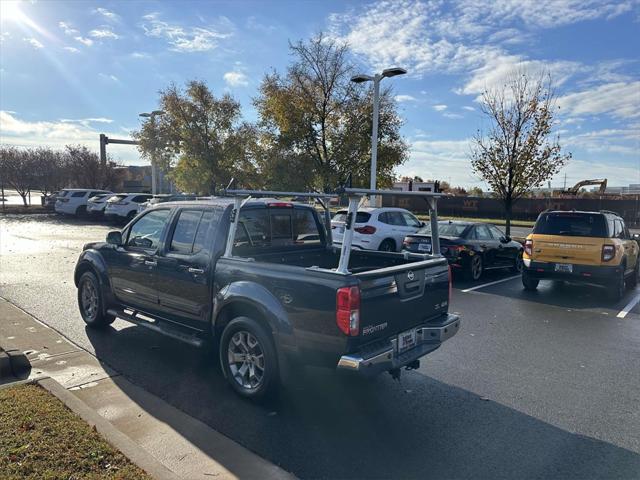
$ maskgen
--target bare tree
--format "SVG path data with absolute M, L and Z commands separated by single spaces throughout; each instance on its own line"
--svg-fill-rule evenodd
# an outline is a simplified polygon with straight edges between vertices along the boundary
M 520 72 L 510 77 L 503 87 L 485 91 L 482 96 L 481 110 L 491 123 L 491 127 L 487 133 L 479 131 L 472 141 L 471 164 L 474 171 L 491 186 L 496 196 L 504 202 L 506 222 L 506 235 L 510 235 L 510 226 L 513 204 L 533 188 L 538 187 L 557 173 L 571 158 L 571 154 L 562 154 L 558 136 L 552 136 L 552 131 L 555 106 L 555 97 L 549 75 L 544 74 L 535 79 L 530 78 L 526 73 Z
M 8 185 L 18 193 L 22 197 L 24 205 L 27 206 L 27 198 L 34 183 L 34 163 L 33 158 L 28 151 L 19 149 L 15 147 L 2 145 L 0 148 L 0 179 L 3 185 Z
M 32 158 L 34 169 L 34 177 L 35 187 L 39 189 L 45 196 L 53 192 L 61 189 L 65 187 L 68 181 L 68 173 L 65 167 L 65 158 L 62 152 L 46 147 L 41 147 L 27 151 Z
M 81 145 L 67 145 L 64 154 L 64 162 L 67 173 L 67 178 L 70 184 L 83 188 L 96 188 L 100 189 L 104 188 L 111 187 L 117 182 L 117 164 L 111 160 L 107 161 L 106 166 L 101 164 L 98 154 Z

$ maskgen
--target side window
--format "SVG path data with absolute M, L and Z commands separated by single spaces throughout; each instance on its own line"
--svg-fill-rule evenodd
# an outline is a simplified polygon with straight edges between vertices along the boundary
M 193 254 L 197 253 L 204 249 L 204 250 L 208 250 L 211 248 L 207 248 L 206 242 L 210 237 L 208 234 L 214 224 L 215 224 L 216 218 L 215 212 L 211 210 L 207 210 L 203 215 L 200 221 L 196 234 L 193 247 Z
M 132 247 L 136 247 L 148 249 L 152 249 L 157 248 L 160 239 L 164 228 L 167 222 L 170 212 L 171 211 L 167 209 L 151 211 L 139 219 L 130 227 L 126 245 Z
M 293 237 L 296 244 L 300 244 L 311 245 L 315 244 L 319 245 L 321 241 L 320 233 L 313 214 L 310 210 L 304 209 L 294 209 L 293 216 Z
M 141 203 L 146 201 L 150 198 L 148 196 L 144 195 L 139 195 L 132 198 L 132 202 L 139 203 Z
M 407 212 L 402 212 L 402 215 L 407 226 L 418 228 L 421 226 L 421 222 L 414 216 L 411 214 Z
M 87 192 L 74 192 L 71 196 L 71 197 L 76 198 L 80 198 L 85 196 Z
M 103 195 L 104 195 L 104 192 L 99 192 L 93 191 L 95 192 L 90 192 L 89 194 L 89 198 L 96 196 Z
M 185 254 L 191 254 L 199 222 L 202 215 L 202 211 L 196 210 L 182 210 L 179 215 L 173 234 L 170 244 L 170 251 Z
M 499 240 L 505 237 L 505 234 L 496 227 L 494 226 L 489 226 L 490 231 L 492 235 L 495 240 Z
M 625 239 L 624 228 L 621 220 L 617 219 L 615 221 L 615 237 L 618 238 Z
M 269 217 L 266 209 L 249 209 L 251 210 L 241 211 L 237 229 L 234 242 L 234 247 L 248 247 L 265 246 L 269 245 Z
M 401 212 L 397 212 L 393 211 L 391 212 L 387 212 L 387 217 L 389 220 L 388 224 L 395 226 L 405 226 L 407 225 Z
M 615 224 L 614 219 L 610 217 L 606 217 L 609 233 L 609 237 L 615 238 Z
M 479 240 L 491 240 L 492 238 L 491 234 L 487 226 L 485 225 L 479 225 L 475 227 L 476 233 L 476 239 Z
M 388 212 L 383 212 L 378 215 L 378 220 L 382 223 L 387 224 L 391 224 L 390 220 L 388 217 Z

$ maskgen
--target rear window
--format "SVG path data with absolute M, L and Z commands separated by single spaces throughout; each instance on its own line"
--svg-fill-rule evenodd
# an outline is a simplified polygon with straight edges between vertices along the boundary
M 74 192 L 71 196 L 71 197 L 76 198 L 83 197 L 85 196 L 87 192 Z
M 356 215 L 356 219 L 355 223 L 365 223 L 369 221 L 371 214 L 367 212 L 362 212 L 358 211 Z M 346 221 L 348 211 L 338 211 L 333 218 L 333 220 L 342 222 Z
M 113 195 L 115 196 L 111 196 L 107 201 L 107 202 L 112 203 L 118 202 L 127 198 L 127 195 Z
M 278 247 L 291 247 L 295 245 L 320 245 L 322 240 L 319 229 L 312 211 L 308 209 L 248 209 L 241 212 L 238 227 L 235 238 L 234 245 L 237 253 L 246 254 L 261 248 Z
M 541 214 L 536 223 L 532 233 L 537 234 L 588 237 L 607 237 L 608 235 L 605 217 L 600 214 L 579 213 L 575 212 L 560 212 L 558 213 L 547 213 Z
M 456 224 L 445 222 L 438 222 L 438 232 L 440 236 L 460 237 L 463 233 L 467 227 L 467 225 Z M 427 225 L 419 230 L 418 233 L 427 234 L 431 234 L 431 225 L 428 223 Z

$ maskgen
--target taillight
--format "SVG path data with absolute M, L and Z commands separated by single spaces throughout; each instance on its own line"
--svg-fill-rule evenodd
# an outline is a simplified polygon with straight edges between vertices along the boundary
M 525 240 L 524 249 L 525 253 L 530 257 L 532 257 L 533 244 L 532 239 L 527 239 Z
M 268 207 L 285 208 L 289 208 L 293 207 L 293 204 L 288 202 L 271 202 L 267 204 Z
M 337 290 L 336 305 L 336 323 L 340 330 L 346 335 L 355 336 L 359 335 L 360 311 L 360 290 L 356 285 L 351 287 L 344 287 Z
M 603 245 L 602 250 L 602 260 L 603 262 L 607 262 L 611 260 L 615 257 L 615 246 L 613 245 Z
M 363 227 L 354 228 L 354 231 L 359 233 L 362 234 L 373 234 L 376 232 L 376 228 L 372 226 L 367 225 Z
M 448 280 L 449 280 L 448 285 L 449 287 L 448 292 L 449 294 L 448 299 L 448 303 L 449 307 L 451 305 L 452 289 L 452 274 L 451 267 L 452 266 L 448 265 Z

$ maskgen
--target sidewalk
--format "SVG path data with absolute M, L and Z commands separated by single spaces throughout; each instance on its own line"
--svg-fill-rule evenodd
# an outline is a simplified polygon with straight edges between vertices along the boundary
M 51 377 L 130 439 L 140 448 L 178 476 L 187 479 L 291 479 L 295 477 L 260 457 L 196 419 L 178 410 L 162 400 L 130 382 L 122 376 L 100 363 L 93 355 L 73 344 L 64 337 L 9 302 L 0 297 L 0 347 L 7 351 L 16 350 L 24 353 L 31 363 L 30 378 Z

